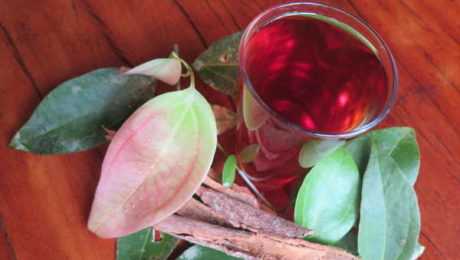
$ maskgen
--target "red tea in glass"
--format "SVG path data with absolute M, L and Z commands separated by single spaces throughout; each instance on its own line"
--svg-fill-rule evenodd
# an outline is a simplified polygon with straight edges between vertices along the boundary
M 393 102 L 396 89 L 396 74 L 393 60 L 386 46 L 370 28 L 359 20 L 341 10 L 324 5 L 308 3 L 295 3 L 272 8 L 256 18 L 246 30 L 240 48 L 240 63 L 242 79 L 239 113 L 242 119 L 238 129 L 237 153 L 248 179 L 269 199 L 275 195 L 277 199 L 288 200 L 296 181 L 308 171 L 300 167 L 298 160 L 300 147 L 306 142 L 314 138 L 349 138 L 366 131 L 383 119 Z M 257 145 L 257 156 L 250 162 L 243 158 L 245 147 Z

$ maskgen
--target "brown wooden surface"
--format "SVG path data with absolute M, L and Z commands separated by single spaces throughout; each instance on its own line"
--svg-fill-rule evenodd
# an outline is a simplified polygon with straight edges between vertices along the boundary
M 0 0 L 0 229 L 0 259 L 114 259 L 114 241 L 99 239 L 86 230 L 86 223 L 105 148 L 69 155 L 40 157 L 27 153 L 8 149 L 7 144 L 15 132 L 25 122 L 44 95 L 65 80 L 99 67 L 123 65 L 134 65 L 153 58 L 167 56 L 173 44 L 178 42 L 183 57 L 190 62 L 214 40 L 243 28 L 261 11 L 281 1 L 257 0 L 131 0 Z M 460 130 L 460 0 L 379 0 L 351 0 L 347 1 L 326 1 L 362 17 L 381 34 L 395 54 L 400 72 L 400 91 L 396 106 L 381 126 L 408 125 L 417 130 L 422 156 L 421 172 L 416 187 L 422 212 L 422 227 L 421 242 L 428 248 L 422 259 L 460 259 Z M 211 91 L 207 91 L 211 101 L 224 100 Z

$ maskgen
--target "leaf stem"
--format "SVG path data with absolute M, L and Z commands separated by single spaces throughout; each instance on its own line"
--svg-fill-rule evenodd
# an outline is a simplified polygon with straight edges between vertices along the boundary
M 173 46 L 173 50 L 169 57 L 169 58 L 174 57 L 172 58 L 177 58 L 173 55 L 179 56 L 179 48 L 178 44 L 174 44 Z M 176 90 L 181 90 L 181 81 L 179 80 L 176 85 Z
M 187 70 L 186 73 L 181 74 L 182 77 L 190 77 L 190 87 L 194 89 L 195 87 L 195 77 L 194 72 L 192 68 L 186 61 L 181 58 L 173 51 L 171 54 L 171 57 L 176 58 L 186 69 Z

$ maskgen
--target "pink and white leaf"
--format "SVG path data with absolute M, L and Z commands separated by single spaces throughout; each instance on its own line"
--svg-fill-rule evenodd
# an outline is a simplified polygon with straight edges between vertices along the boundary
M 88 224 L 89 229 L 101 237 L 112 238 L 126 235 L 150 226 L 172 214 L 190 199 L 205 178 L 210 168 L 214 155 L 217 143 L 216 123 L 210 106 L 202 95 L 192 87 L 184 90 L 166 93 L 156 97 L 139 108 L 123 125 L 116 133 L 109 147 L 103 163 L 100 181 L 97 188 Z

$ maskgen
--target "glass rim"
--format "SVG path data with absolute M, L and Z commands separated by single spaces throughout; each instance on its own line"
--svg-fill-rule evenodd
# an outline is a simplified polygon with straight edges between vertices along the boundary
M 318 138 L 326 138 L 330 139 L 349 138 L 359 135 L 368 131 L 373 128 L 383 120 L 388 115 L 396 100 L 398 85 L 398 72 L 395 60 L 388 46 L 375 30 L 371 27 L 363 20 L 339 8 L 331 6 L 326 4 L 310 2 L 297 2 L 295 3 L 281 4 L 272 7 L 264 11 L 251 21 L 244 31 L 241 39 L 239 48 L 240 58 L 240 72 L 242 76 L 244 85 L 249 91 L 256 101 L 269 116 L 274 118 L 291 129 Z M 363 26 L 376 40 L 383 48 L 384 55 L 387 55 L 390 63 L 393 76 L 393 81 L 387 83 L 392 85 L 392 91 L 388 97 L 385 105 L 380 113 L 372 120 L 349 131 L 338 133 L 330 133 L 310 130 L 294 123 L 281 116 L 262 100 L 255 90 L 246 72 L 243 54 L 246 46 L 250 38 L 250 33 L 261 19 L 273 12 L 279 9 L 293 6 L 311 6 L 320 7 L 338 12 L 350 18 Z M 339 20 L 337 20 L 343 23 L 348 24 Z

